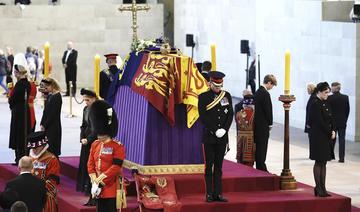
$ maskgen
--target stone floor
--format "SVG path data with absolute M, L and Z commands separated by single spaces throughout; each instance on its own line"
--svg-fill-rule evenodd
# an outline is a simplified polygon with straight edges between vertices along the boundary
M 345 163 L 339 163 L 335 160 L 328 163 L 327 168 L 327 189 L 336 193 L 351 197 L 353 205 L 360 207 L 360 186 L 359 182 L 360 174 L 360 143 L 349 142 L 346 143 L 346 152 Z M 307 135 L 303 133 L 303 129 L 291 128 L 290 131 L 290 160 L 290 167 L 293 175 L 295 176 L 296 180 L 310 185 L 314 185 L 312 170 L 314 162 L 308 159 L 308 142 Z M 73 101 L 73 118 L 70 114 L 69 97 L 63 98 L 62 115 L 62 156 L 70 156 L 79 155 L 80 149 L 79 136 L 80 130 L 82 109 L 85 104 L 78 104 Z M 267 158 L 267 165 L 270 172 L 276 174 L 280 175 L 283 165 L 283 124 L 275 124 L 271 132 Z M 0 137 L 4 139 L 0 139 L 0 163 L 6 163 L 13 162 L 14 158 L 14 154 L 12 150 L 8 149 L 8 141 L 10 120 L 11 116 L 6 97 L 3 95 L 0 96 L 0 109 L 1 113 L 0 124 Z M 236 150 L 236 139 L 235 124 L 233 123 L 230 132 L 230 150 L 226 156 L 227 160 L 235 160 Z M 35 106 L 37 121 L 40 122 L 42 111 L 42 101 L 38 98 Z M 336 157 L 338 154 L 338 150 L 336 145 Z M 81 101 L 81 96 L 76 97 Z

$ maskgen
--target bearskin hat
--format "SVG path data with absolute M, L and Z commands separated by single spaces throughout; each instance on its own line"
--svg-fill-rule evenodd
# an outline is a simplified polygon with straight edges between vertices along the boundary
M 107 135 L 113 138 L 117 135 L 118 127 L 118 123 L 117 116 L 114 110 L 113 109 L 106 101 L 102 100 L 97 100 L 90 106 L 89 117 L 93 132 L 98 135 Z

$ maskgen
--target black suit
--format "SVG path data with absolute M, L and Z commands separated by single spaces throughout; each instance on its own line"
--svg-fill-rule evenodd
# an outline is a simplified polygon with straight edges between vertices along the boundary
M 348 96 L 335 91 L 333 95 L 329 96 L 328 100 L 332 110 L 333 116 L 335 123 L 335 130 L 337 131 L 339 139 L 339 160 L 343 162 L 345 155 L 345 143 L 346 127 L 349 114 L 350 111 L 349 100 Z
M 202 93 L 199 97 L 198 107 L 201 120 L 205 126 L 203 138 L 205 158 L 205 174 L 206 190 L 207 194 L 222 195 L 222 185 L 221 181 L 222 173 L 222 165 L 224 156 L 228 142 L 228 131 L 231 125 L 233 117 L 233 113 L 232 100 L 231 96 L 227 91 L 222 100 L 211 109 L 206 110 L 206 106 L 210 104 L 214 99 L 218 95 L 211 90 Z M 226 130 L 225 135 L 220 138 L 216 137 L 215 132 L 222 128 Z M 214 168 L 212 171 L 212 166 Z
M 17 192 L 17 193 L 19 197 L 18 201 L 23 201 L 27 206 L 29 212 L 42 212 L 43 209 L 45 204 L 46 198 L 46 192 L 45 183 L 41 180 L 29 173 L 23 173 L 11 181 L 6 184 L 6 186 L 5 190 L 9 189 L 10 190 Z
M 262 86 L 261 85 L 254 95 L 255 106 L 254 125 L 254 141 L 256 144 L 256 153 L 255 157 L 256 163 L 256 168 L 260 170 L 267 171 L 267 168 L 265 163 L 268 145 L 269 133 L 270 127 L 273 123 L 272 104 L 269 92 L 267 91 L 265 87 Z
M 78 52 L 74 49 L 72 49 L 68 57 L 69 58 L 66 58 L 67 54 L 67 49 L 64 53 L 62 59 L 62 64 L 65 65 L 66 65 L 65 71 L 66 85 L 66 95 L 70 95 L 69 94 L 70 87 L 69 82 L 72 81 L 73 89 L 72 93 L 73 95 L 76 93 L 76 89 L 77 71 L 77 60 Z

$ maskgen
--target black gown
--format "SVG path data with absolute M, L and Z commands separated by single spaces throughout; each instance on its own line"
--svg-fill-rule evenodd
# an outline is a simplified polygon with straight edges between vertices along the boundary
M 58 92 L 58 93 L 50 95 L 48 97 L 45 104 L 41 121 L 41 125 L 45 128 L 45 132 L 48 139 L 49 149 L 47 149 L 57 157 L 61 154 L 61 139 L 62 135 L 61 116 L 62 98 L 60 92 Z
M 19 80 L 15 85 L 8 100 L 11 113 L 10 133 L 9 142 L 9 148 L 15 150 L 16 157 L 15 162 L 17 162 L 21 157 L 25 155 L 26 135 L 31 132 L 30 121 L 30 113 L 28 105 L 26 105 L 26 113 L 25 110 L 25 92 L 27 92 L 27 96 L 29 96 L 31 87 L 29 81 L 25 78 Z M 25 133 L 25 117 L 27 122 L 27 133 Z
M 91 129 L 90 121 L 88 115 L 90 107 L 86 106 L 85 105 L 83 112 L 83 118 L 81 127 L 80 140 L 85 138 L 88 142 L 87 145 L 82 145 L 81 148 L 79 167 L 77 175 L 77 181 L 76 190 L 82 192 L 83 192 L 88 195 L 90 195 L 91 191 L 91 183 L 87 169 L 87 164 L 91 146 L 92 144 L 97 138 L 96 134 L 93 133 Z

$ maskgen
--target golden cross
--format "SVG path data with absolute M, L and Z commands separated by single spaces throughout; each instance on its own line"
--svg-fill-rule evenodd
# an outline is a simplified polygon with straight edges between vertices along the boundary
M 151 7 L 147 5 L 143 6 L 140 6 L 136 4 L 136 0 L 132 0 L 132 2 L 131 6 L 126 6 L 122 5 L 119 7 L 119 11 L 123 12 L 124 11 L 131 11 L 132 13 L 132 25 L 133 33 L 133 37 L 132 41 L 134 45 L 138 39 L 137 34 L 137 27 L 138 29 L 137 20 L 137 11 L 143 10 L 148 11 L 150 8 Z

